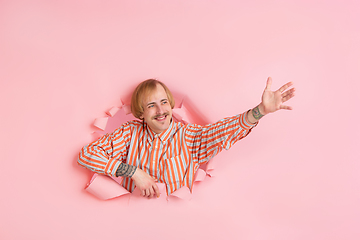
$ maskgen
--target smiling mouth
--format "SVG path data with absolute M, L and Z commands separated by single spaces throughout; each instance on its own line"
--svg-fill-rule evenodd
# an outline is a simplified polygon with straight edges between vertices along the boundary
M 155 116 L 154 119 L 160 121 L 165 120 L 168 115 L 169 114 L 162 114 L 164 115 Z

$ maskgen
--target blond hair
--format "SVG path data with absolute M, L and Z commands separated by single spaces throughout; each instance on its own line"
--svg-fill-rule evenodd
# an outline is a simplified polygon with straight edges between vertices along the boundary
M 139 84 L 134 91 L 131 98 L 131 111 L 134 116 L 139 119 L 141 119 L 141 117 L 140 117 L 144 112 L 143 103 L 144 97 L 149 96 L 155 89 L 158 83 L 159 84 L 164 88 L 164 89 L 167 95 L 168 100 L 172 109 L 175 105 L 175 101 L 172 94 L 165 84 L 158 80 L 154 79 L 147 79 Z

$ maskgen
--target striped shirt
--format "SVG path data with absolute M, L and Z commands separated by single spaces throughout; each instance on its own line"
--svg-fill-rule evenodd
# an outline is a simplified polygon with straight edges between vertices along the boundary
M 193 183 L 195 174 L 201 164 L 205 164 L 223 149 L 228 149 L 237 141 L 247 136 L 255 125 L 251 124 L 246 120 L 246 113 L 223 119 L 215 123 L 202 126 L 195 124 L 186 124 L 172 121 L 167 130 L 159 134 L 155 134 L 148 126 L 145 122 L 134 120 L 123 124 L 111 134 L 107 134 L 86 146 L 80 151 L 78 162 L 81 166 L 85 167 L 97 173 L 112 176 L 116 176 L 116 171 L 121 162 L 137 166 L 162 183 L 166 183 L 167 193 L 168 195 L 180 188 L 185 186 L 192 190 Z M 124 177 L 122 183 L 123 187 L 132 192 L 136 186 L 130 178 Z

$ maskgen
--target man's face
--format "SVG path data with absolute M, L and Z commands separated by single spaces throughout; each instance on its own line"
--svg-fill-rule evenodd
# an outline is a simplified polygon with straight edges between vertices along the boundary
M 157 134 L 159 134 L 168 128 L 170 124 L 172 117 L 172 109 L 167 96 L 166 92 L 163 87 L 158 83 L 154 91 L 144 98 L 143 105 L 144 113 L 140 117 L 144 119 L 151 129 Z

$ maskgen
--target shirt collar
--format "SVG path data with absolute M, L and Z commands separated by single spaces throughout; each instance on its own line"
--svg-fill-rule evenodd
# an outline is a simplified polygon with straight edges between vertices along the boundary
M 164 131 L 159 134 L 157 134 L 150 128 L 148 124 L 146 124 L 146 128 L 148 135 L 148 140 L 152 143 L 156 135 L 159 137 L 163 144 L 168 141 L 170 137 L 174 131 L 175 127 L 175 124 L 173 119 L 172 118 L 169 127 Z

